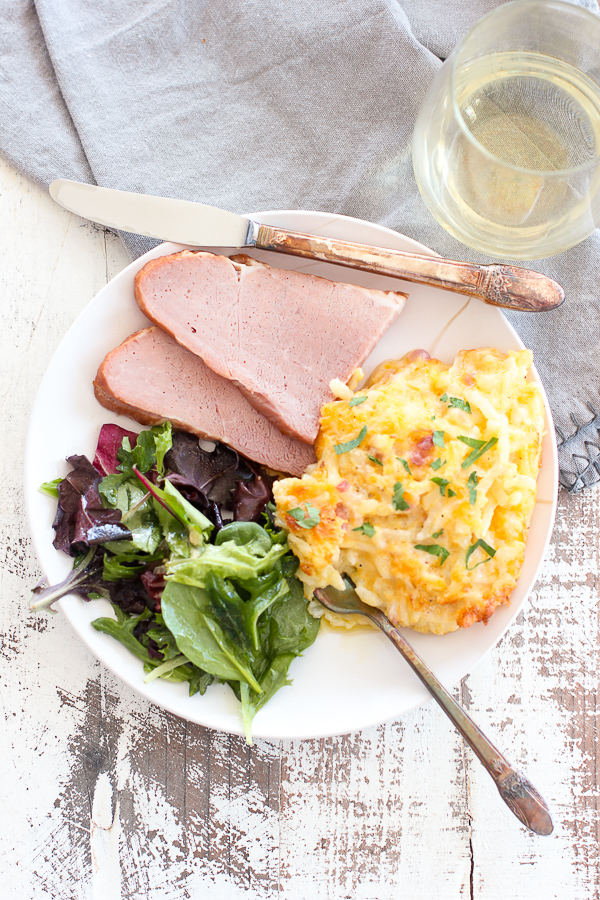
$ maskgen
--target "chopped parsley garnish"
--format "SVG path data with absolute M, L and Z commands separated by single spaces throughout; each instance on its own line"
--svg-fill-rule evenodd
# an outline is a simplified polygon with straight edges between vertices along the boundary
M 432 437 L 434 445 L 440 448 L 444 448 L 445 432 L 440 430 L 433 431 Z
M 479 449 L 485 445 L 485 441 L 472 438 L 460 435 L 462 436 L 458 436 L 458 440 L 459 440 L 468 446 L 477 449 Z
M 392 501 L 392 507 L 396 510 L 404 511 L 410 508 L 408 503 L 404 499 L 403 495 L 405 491 L 401 482 L 396 482 L 394 486 L 394 491 Z
M 366 536 L 370 538 L 374 536 L 375 532 L 375 527 L 371 524 L 366 522 L 359 527 L 352 529 L 356 532 L 360 532 Z
M 367 433 L 367 427 L 365 424 L 356 438 L 347 442 L 335 445 L 334 449 L 337 455 L 340 455 L 354 449 L 360 445 L 364 439 Z
M 369 460 L 376 464 L 380 466 L 383 466 L 383 462 L 377 458 L 373 456 L 367 454 Z
M 397 458 L 403 466 L 407 473 L 412 476 L 411 469 L 410 471 L 409 465 L 406 459 L 398 457 Z
M 474 448 L 470 454 L 462 461 L 462 468 L 467 468 L 475 462 L 485 453 L 498 443 L 498 438 L 494 437 L 488 440 L 487 442 L 463 436 L 458 436 L 458 439 L 470 447 Z
M 440 401 L 444 402 L 448 402 L 451 408 L 457 408 L 471 415 L 472 411 L 469 402 L 460 398 L 454 397 L 450 397 L 445 393 L 440 397 Z
M 443 528 L 433 534 L 432 536 L 433 538 L 437 538 L 444 534 L 444 530 Z
M 441 495 L 443 496 L 452 497 L 456 496 L 456 491 L 448 487 L 450 482 L 446 479 L 440 477 L 436 477 L 431 479 L 431 481 L 439 486 Z
M 469 402 L 455 397 L 451 397 L 449 402 L 451 408 L 457 408 L 469 414 L 473 413 L 472 412 Z
M 446 479 L 440 477 L 436 477 L 431 479 L 431 481 L 439 486 L 441 495 L 446 497 L 446 489 L 450 482 Z
M 432 462 L 430 467 L 434 470 L 434 471 L 439 469 L 440 467 L 446 463 L 446 460 L 443 460 L 439 458 Z
M 437 544 L 419 544 L 415 545 L 415 549 L 421 550 L 433 555 L 440 557 L 440 566 L 442 566 L 449 555 L 449 551 Z
M 495 556 L 496 550 L 491 547 L 482 539 L 478 539 L 472 546 L 470 546 L 466 553 L 465 563 L 465 567 L 470 571 L 476 568 L 480 565 L 487 562 Z M 468 564 L 472 555 L 479 547 L 487 554 L 488 558 L 483 560 L 471 567 Z
M 467 486 L 469 490 L 469 499 L 470 505 L 474 505 L 476 503 L 477 495 L 477 486 L 479 479 L 476 472 L 472 472 L 467 481 Z
M 366 401 L 368 399 L 368 395 L 364 395 L 360 396 L 356 396 L 352 397 L 349 401 L 349 406 L 352 407 L 359 405 Z
M 287 514 L 296 520 L 299 525 L 306 529 L 311 529 L 320 523 L 320 514 L 318 509 L 307 502 L 299 507 L 289 510 Z

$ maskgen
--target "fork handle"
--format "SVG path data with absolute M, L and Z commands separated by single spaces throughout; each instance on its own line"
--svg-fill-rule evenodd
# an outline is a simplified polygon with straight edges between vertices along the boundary
M 259 225 L 255 245 L 260 249 L 281 252 L 399 278 L 473 296 L 495 306 L 519 311 L 538 312 L 554 309 L 564 301 L 564 291 L 558 283 L 537 272 L 504 264 L 478 265 L 432 256 L 424 256 L 354 243 L 321 236 L 298 233 L 267 225 Z
M 374 608 L 369 616 L 393 643 L 456 727 L 492 777 L 502 798 L 511 810 L 528 829 L 540 835 L 550 835 L 553 830 L 553 824 L 547 804 L 531 783 L 511 765 L 437 679 L 406 640 L 381 611 Z

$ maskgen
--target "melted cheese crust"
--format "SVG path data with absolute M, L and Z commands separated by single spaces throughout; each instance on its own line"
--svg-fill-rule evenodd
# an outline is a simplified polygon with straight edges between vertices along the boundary
M 528 526 L 534 506 L 544 424 L 543 400 L 537 386 L 525 378 L 533 358 L 529 350 L 505 353 L 492 349 L 461 351 L 452 366 L 413 353 L 401 360 L 382 364 L 353 398 L 329 403 L 322 408 L 321 427 L 316 445 L 318 463 L 300 478 L 283 479 L 274 485 L 278 523 L 288 531 L 289 544 L 300 561 L 298 573 L 309 599 L 315 587 L 331 586 L 343 589 L 342 572 L 350 575 L 363 602 L 381 608 L 395 624 L 440 635 L 488 619 L 498 605 L 508 603 L 522 567 Z M 327 615 L 331 622 L 349 627 L 358 618 Z M 483 444 L 489 446 L 476 460 L 469 462 Z M 339 446 L 357 441 L 365 431 L 360 443 L 348 449 Z

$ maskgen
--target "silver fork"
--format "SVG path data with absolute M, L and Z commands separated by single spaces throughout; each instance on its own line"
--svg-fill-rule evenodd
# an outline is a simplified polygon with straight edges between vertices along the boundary
M 526 828 L 540 835 L 550 835 L 553 830 L 553 824 L 547 804 L 526 777 L 517 772 L 472 720 L 465 711 L 452 697 L 402 635 L 381 610 L 363 603 L 358 596 L 350 583 L 343 593 L 332 588 L 314 590 L 314 596 L 324 606 L 333 612 L 341 614 L 359 614 L 367 617 L 389 638 L 459 731 L 493 779 L 503 800 Z

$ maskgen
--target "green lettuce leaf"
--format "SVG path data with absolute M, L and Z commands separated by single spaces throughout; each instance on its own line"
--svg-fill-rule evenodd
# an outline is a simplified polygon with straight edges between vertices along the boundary
M 134 636 L 133 632 L 138 623 L 153 616 L 149 609 L 145 609 L 139 616 L 129 616 L 117 604 L 112 604 L 116 619 L 108 617 L 101 617 L 92 621 L 92 626 L 98 631 L 109 635 L 117 640 L 139 659 L 151 666 L 153 661 L 149 655 L 148 649 Z
M 265 542 L 262 536 L 258 539 L 250 539 L 246 544 L 239 544 L 232 540 L 226 540 L 219 544 L 205 546 L 199 549 L 198 554 L 188 559 L 171 559 L 167 564 L 167 576 L 179 583 L 204 588 L 208 574 L 211 572 L 223 578 L 246 580 L 251 579 L 271 569 L 278 560 L 288 552 L 287 546 L 273 543 L 265 553 Z M 268 534 L 261 529 L 267 538 Z M 247 525 L 252 523 L 242 523 Z
M 170 421 L 160 425 L 154 426 L 147 430 L 142 431 L 137 438 L 136 446 L 132 449 L 128 437 L 123 438 L 122 447 L 117 451 L 118 467 L 119 471 L 128 477 L 134 477 L 134 467 L 143 473 L 150 471 L 155 465 L 160 476 L 164 474 L 164 456 L 172 445 L 172 429 Z
M 162 539 L 162 532 L 152 499 L 143 488 L 137 478 L 126 478 L 122 475 L 108 475 L 100 482 L 99 491 L 106 505 L 120 510 L 122 514 L 121 521 L 132 533 L 132 541 L 109 542 L 105 546 L 113 553 L 127 552 L 132 546 L 151 555 L 156 551 Z

